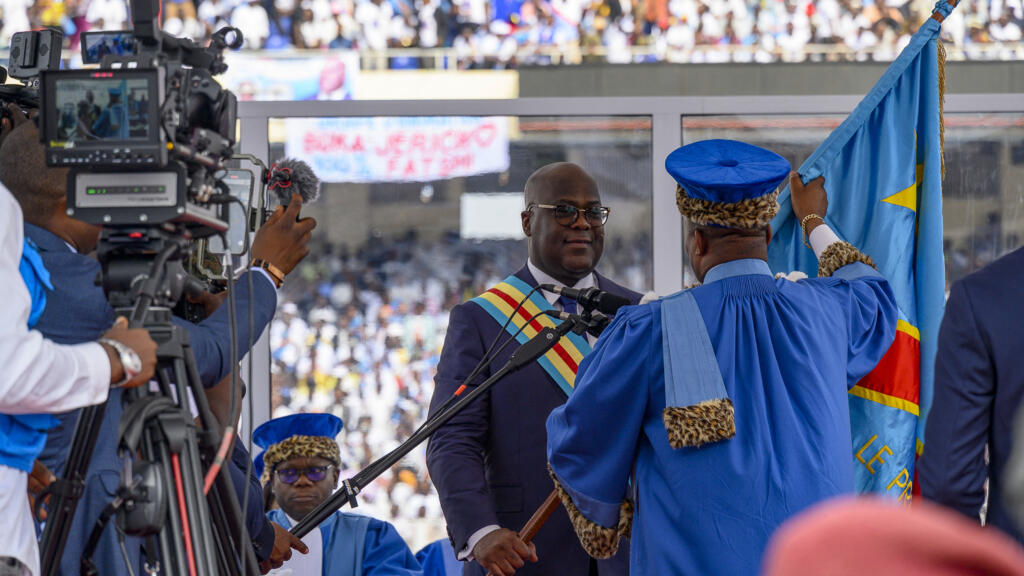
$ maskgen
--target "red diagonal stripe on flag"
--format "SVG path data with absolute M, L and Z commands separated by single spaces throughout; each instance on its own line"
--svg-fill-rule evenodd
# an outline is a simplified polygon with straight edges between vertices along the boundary
M 919 404 L 921 375 L 920 366 L 920 342 L 909 334 L 903 331 L 897 331 L 894 342 L 874 370 L 861 380 L 858 385 L 864 388 L 905 400 L 914 404 Z

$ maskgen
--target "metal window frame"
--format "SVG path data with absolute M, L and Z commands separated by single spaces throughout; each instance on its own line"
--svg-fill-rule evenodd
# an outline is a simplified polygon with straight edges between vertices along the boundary
M 662 167 L 662 160 L 681 143 L 683 117 L 691 116 L 722 115 L 764 115 L 849 114 L 861 99 L 862 95 L 795 95 L 790 96 L 641 97 L 637 98 L 534 98 L 479 100 L 411 100 L 263 102 L 239 102 L 238 117 L 241 123 L 241 150 L 269 162 L 268 123 L 271 118 L 302 117 L 444 116 L 649 116 L 652 121 L 652 206 L 674 206 L 675 183 Z M 654 289 L 658 294 L 669 294 L 681 288 L 683 272 L 682 220 L 675 210 L 653 210 L 652 222 Z M 254 397 L 253 423 L 262 423 L 270 418 L 271 393 L 269 372 L 270 362 L 269 337 L 267 329 L 252 350 L 255 374 L 247 375 L 250 390 Z M 1024 94 L 951 94 L 946 96 L 944 111 L 951 113 L 979 113 L 1024 112 Z M 247 428 L 248 417 L 243 417 L 243 433 Z

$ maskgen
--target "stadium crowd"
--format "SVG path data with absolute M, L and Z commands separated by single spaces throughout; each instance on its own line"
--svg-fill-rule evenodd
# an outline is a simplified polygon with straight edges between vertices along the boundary
M 456 239 L 423 243 L 411 234 L 406 238 L 370 244 L 356 252 L 328 244 L 315 247 L 282 289 L 278 313 L 270 329 L 273 364 L 273 418 L 299 412 L 331 412 L 343 419 L 341 477 L 346 479 L 408 438 L 426 417 L 436 369 L 451 308 L 504 278 L 502 271 L 518 269 L 525 260 L 525 241 L 464 242 Z M 393 522 L 413 550 L 446 535 L 437 494 L 427 475 L 424 444 L 361 493 L 358 511 Z M 645 272 L 635 263 L 649 261 L 650 243 L 643 234 L 635 241 L 609 247 L 601 266 L 621 278 L 644 282 Z
M 460 68 L 506 68 L 566 61 L 606 61 L 614 63 L 661 61 L 684 62 L 759 62 L 845 59 L 892 60 L 933 7 L 931 0 L 520 0 L 166 0 L 163 13 L 165 29 L 172 34 L 201 39 L 228 23 L 245 32 L 247 50 L 330 49 L 373 51 L 406 48 L 451 48 Z M 76 51 L 81 31 L 127 29 L 128 25 L 127 0 L 1 0 L 0 48 L 8 46 L 13 32 L 46 26 L 61 28 Z M 1020 41 L 1024 7 L 1022 0 L 965 0 L 944 25 L 945 39 L 967 59 L 1014 59 L 1024 57 Z M 392 68 L 414 68 L 423 64 L 418 57 L 391 57 Z M 579 57 L 563 60 L 568 53 Z

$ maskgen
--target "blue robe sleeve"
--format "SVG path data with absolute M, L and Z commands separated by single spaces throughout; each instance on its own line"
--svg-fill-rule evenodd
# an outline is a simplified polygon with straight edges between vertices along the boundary
M 230 372 L 232 365 L 240 360 L 247 351 L 249 334 L 249 300 L 253 299 L 253 340 L 257 340 L 273 316 L 276 306 L 276 291 L 268 279 L 256 272 L 253 278 L 253 292 L 250 296 L 247 274 L 254 274 L 250 271 L 236 279 L 234 286 L 236 293 L 236 320 L 238 351 L 239 357 L 234 359 L 230 357 L 230 334 L 229 309 L 226 301 L 210 316 L 198 324 L 193 324 L 175 317 L 175 323 L 184 327 L 187 331 L 202 383 L 204 387 L 212 387 Z
M 405 542 L 394 527 L 390 523 L 371 518 L 365 536 L 362 566 L 362 576 L 423 576 L 422 568 Z
M 605 330 L 592 353 L 581 363 L 575 389 L 566 404 L 554 410 L 547 420 L 549 464 L 561 497 L 583 546 L 593 557 L 608 557 L 616 552 L 619 536 L 628 532 L 632 509 L 627 497 L 628 484 L 648 405 L 652 372 L 652 345 L 661 345 L 660 307 L 655 305 L 621 309 L 612 324 Z
M 898 312 L 894 296 L 887 281 L 871 267 L 859 262 L 854 262 L 835 271 L 832 277 L 844 281 L 830 286 L 845 314 L 848 346 L 847 365 L 848 388 L 852 388 L 865 376 L 872 371 L 891 346 L 895 337 Z
M 984 499 L 984 483 L 988 473 L 984 453 L 992 421 L 995 392 L 995 377 L 985 338 L 980 333 L 967 288 L 962 282 L 953 284 L 940 327 L 935 368 L 933 405 L 926 424 L 925 449 L 918 464 L 918 478 L 922 496 L 958 511 L 977 522 Z

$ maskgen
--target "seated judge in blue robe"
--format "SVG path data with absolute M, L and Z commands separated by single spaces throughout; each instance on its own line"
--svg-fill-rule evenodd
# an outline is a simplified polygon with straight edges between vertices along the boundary
M 632 530 L 631 575 L 756 575 L 769 535 L 786 519 L 814 503 L 854 490 L 847 391 L 877 364 L 894 339 L 898 313 L 891 290 L 867 256 L 838 238 L 824 223 L 827 199 L 821 178 L 805 186 L 791 177 L 793 207 L 819 260 L 819 278 L 795 281 L 773 277 L 766 262 L 771 220 L 778 210 L 777 188 L 789 171 L 789 163 L 774 153 L 741 142 L 709 140 L 678 148 L 666 159 L 666 167 L 678 183 L 677 205 L 690 222 L 686 248 L 700 285 L 645 305 L 623 308 L 580 367 L 576 390 L 548 419 L 548 458 L 557 489 L 585 549 L 597 558 L 612 554 L 619 536 Z
M 280 509 L 269 510 L 266 514 L 270 520 L 289 529 L 330 496 L 338 484 L 340 453 L 335 437 L 342 431 L 342 420 L 330 414 L 295 414 L 266 422 L 254 431 L 253 442 L 263 448 L 261 479 L 266 490 L 270 490 Z M 295 554 L 272 574 L 299 576 L 422 576 L 422 569 L 405 542 L 390 523 L 361 515 L 337 511 L 302 539 L 309 549 L 308 555 Z

